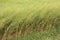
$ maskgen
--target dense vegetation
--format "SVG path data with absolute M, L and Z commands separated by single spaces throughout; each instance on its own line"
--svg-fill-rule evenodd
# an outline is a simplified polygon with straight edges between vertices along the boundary
M 0 40 L 60 40 L 60 1 L 58 0 L 0 0 Z

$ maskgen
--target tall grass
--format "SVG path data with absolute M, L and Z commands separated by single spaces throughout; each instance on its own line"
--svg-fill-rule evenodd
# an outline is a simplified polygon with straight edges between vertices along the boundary
M 35 0 L 32 1 L 26 0 L 27 1 L 22 0 L 24 1 L 20 0 L 22 1 L 18 0 L 17 1 L 15 0 L 10 0 L 12 1 L 8 0 L 9 1 L 5 0 L 0 0 L 1 4 L 0 2 L 0 40 L 45 40 L 43 39 L 48 40 L 59 40 L 60 34 L 60 24 L 59 26 L 60 22 L 60 5 L 59 1 L 50 0 L 52 1 L 45 0 L 47 1 L 43 0 L 42 1 L 40 0 L 35 1 L 37 0 L 33 1 Z

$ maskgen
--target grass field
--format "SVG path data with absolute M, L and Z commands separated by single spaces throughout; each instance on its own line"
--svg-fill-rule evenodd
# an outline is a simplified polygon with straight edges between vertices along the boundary
M 0 40 L 60 40 L 60 0 L 0 0 Z

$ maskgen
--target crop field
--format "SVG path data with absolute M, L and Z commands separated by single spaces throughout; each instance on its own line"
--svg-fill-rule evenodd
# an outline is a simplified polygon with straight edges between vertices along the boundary
M 0 0 L 0 40 L 60 40 L 60 0 Z

